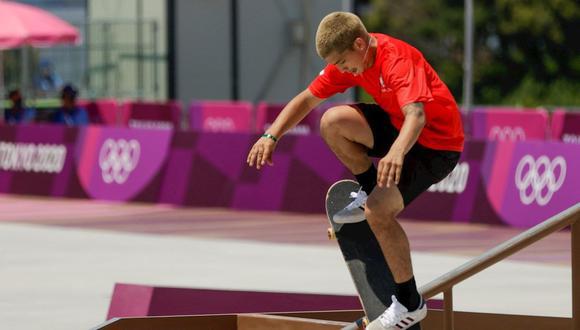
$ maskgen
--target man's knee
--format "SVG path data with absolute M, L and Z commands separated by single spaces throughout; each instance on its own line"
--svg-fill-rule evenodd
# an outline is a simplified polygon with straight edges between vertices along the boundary
M 393 199 L 382 200 L 371 194 L 366 202 L 365 211 L 365 215 L 368 222 L 371 227 L 378 226 L 387 226 L 391 224 L 395 219 L 398 214 L 403 210 L 404 206 L 400 201 Z
M 329 136 L 340 133 L 342 128 L 346 125 L 349 120 L 349 118 L 346 112 L 348 110 L 343 107 L 345 106 L 340 106 L 331 108 L 325 112 L 321 118 L 320 123 L 320 132 L 323 137 Z

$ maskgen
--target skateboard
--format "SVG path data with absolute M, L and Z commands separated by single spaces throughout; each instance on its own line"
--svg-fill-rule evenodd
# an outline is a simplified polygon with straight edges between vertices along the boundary
M 350 180 L 341 180 L 332 185 L 327 192 L 326 201 L 326 212 L 331 226 L 328 230 L 328 239 L 336 239 L 350 273 L 366 316 L 343 329 L 363 329 L 368 323 L 382 314 L 391 304 L 391 297 L 395 292 L 396 284 L 375 236 L 366 221 L 350 224 L 337 224 L 332 219 L 335 213 L 342 209 L 352 201 L 349 193 L 358 191 L 360 186 L 357 182 Z M 409 330 L 420 330 L 420 324 L 415 324 Z

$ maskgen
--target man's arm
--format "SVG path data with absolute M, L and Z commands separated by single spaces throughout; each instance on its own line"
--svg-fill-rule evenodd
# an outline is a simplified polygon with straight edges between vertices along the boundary
M 279 139 L 283 135 L 289 130 L 298 124 L 302 120 L 303 120 L 310 111 L 324 100 L 314 96 L 309 89 L 305 89 L 291 100 L 284 108 L 278 116 L 272 125 L 267 131 L 266 133 L 271 134 Z
M 423 107 L 423 103 L 412 103 L 404 106 L 402 110 L 405 116 L 405 119 L 400 131 L 399 135 L 393 144 L 392 148 L 396 148 L 403 151 L 405 155 L 410 150 L 417 140 L 422 130 L 426 123 L 424 110 Z
M 270 137 L 262 137 L 254 144 L 247 157 L 247 163 L 251 168 L 255 164 L 257 169 L 260 169 L 266 162 L 272 166 L 272 154 L 275 148 L 277 141 L 289 130 L 300 122 L 314 108 L 324 100 L 316 97 L 307 88 L 305 90 L 293 98 L 284 108 L 278 116 L 270 128 L 265 133 Z
M 402 109 L 405 119 L 398 136 L 391 147 L 387 155 L 379 162 L 378 173 L 378 183 L 379 187 L 390 187 L 392 182 L 398 185 L 402 169 L 404 157 L 416 142 L 426 122 L 423 104 L 418 102 L 405 105 Z

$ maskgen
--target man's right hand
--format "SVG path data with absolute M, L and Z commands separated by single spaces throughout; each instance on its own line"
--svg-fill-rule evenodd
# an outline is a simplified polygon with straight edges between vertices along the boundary
M 266 137 L 261 137 L 253 146 L 250 151 L 247 158 L 247 162 L 250 167 L 256 166 L 257 169 L 261 169 L 266 163 L 271 166 L 273 165 L 272 156 L 276 146 L 277 142 L 270 138 Z
M 280 113 L 264 135 L 254 144 L 249 153 L 247 158 L 247 162 L 250 167 L 256 166 L 258 170 L 266 164 L 273 165 L 272 156 L 277 144 L 278 140 L 283 134 L 296 125 L 314 108 L 324 100 L 314 96 L 309 89 L 305 89 L 291 100 Z M 269 134 L 274 132 L 274 136 Z

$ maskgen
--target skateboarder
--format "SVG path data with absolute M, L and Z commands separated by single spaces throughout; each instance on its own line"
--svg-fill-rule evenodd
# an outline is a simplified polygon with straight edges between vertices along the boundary
M 322 137 L 337 157 L 353 174 L 362 187 L 360 191 L 352 193 L 353 201 L 333 218 L 337 223 L 352 223 L 367 220 L 380 245 L 397 287 L 390 306 L 380 317 L 370 323 L 367 329 L 407 329 L 426 317 L 426 305 L 417 290 L 412 268 L 408 238 L 395 217 L 420 194 L 447 176 L 456 165 L 463 147 L 464 138 L 459 110 L 451 93 L 419 51 L 406 43 L 384 34 L 369 33 L 357 15 L 345 12 L 333 12 L 322 19 L 316 34 L 316 47 L 318 55 L 328 64 L 307 88 L 291 100 L 279 115 L 273 124 L 252 147 L 247 158 L 248 164 L 259 169 L 266 164 L 273 165 L 272 156 L 279 139 L 324 100 L 351 87 L 361 86 L 378 104 L 351 104 L 332 107 L 322 116 L 320 129 Z M 380 158 L 376 168 L 370 157 Z

